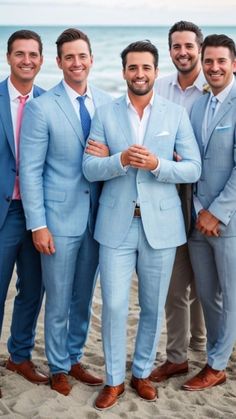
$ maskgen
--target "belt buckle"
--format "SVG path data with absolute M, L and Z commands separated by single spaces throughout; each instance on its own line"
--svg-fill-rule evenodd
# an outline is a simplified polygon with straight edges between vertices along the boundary
M 134 217 L 141 217 L 141 212 L 140 207 L 138 207 L 136 206 L 134 210 Z

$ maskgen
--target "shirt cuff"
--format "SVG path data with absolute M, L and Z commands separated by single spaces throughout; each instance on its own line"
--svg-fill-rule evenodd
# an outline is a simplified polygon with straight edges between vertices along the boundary
M 42 229 L 47 228 L 46 224 L 45 226 L 41 226 L 33 229 L 30 231 L 34 232 Z
M 157 167 L 153 170 L 150 172 L 155 176 L 157 176 L 158 175 L 160 170 L 160 164 L 161 166 L 160 161 L 160 159 L 158 159 L 158 162 Z

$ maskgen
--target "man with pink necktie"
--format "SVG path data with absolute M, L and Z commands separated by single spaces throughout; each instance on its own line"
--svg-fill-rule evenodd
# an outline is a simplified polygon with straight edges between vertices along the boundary
M 9 36 L 7 48 L 7 60 L 10 67 L 10 76 L 0 84 L 0 165 L 1 169 L 0 186 L 0 335 L 2 328 L 5 302 L 14 267 L 16 264 L 17 278 L 16 286 L 17 292 L 14 303 L 10 337 L 8 341 L 8 348 L 10 355 L 6 365 L 7 369 L 18 373 L 33 383 L 44 384 L 48 382 L 48 377 L 37 370 L 31 360 L 31 354 L 34 344 L 35 331 L 37 319 L 42 302 L 43 292 L 41 273 L 40 258 L 32 243 L 31 233 L 26 231 L 24 214 L 20 196 L 18 167 L 19 159 L 19 144 L 21 123 L 25 102 L 43 93 L 42 89 L 32 84 L 43 63 L 42 51 L 42 43 L 38 34 L 28 30 L 20 30 Z

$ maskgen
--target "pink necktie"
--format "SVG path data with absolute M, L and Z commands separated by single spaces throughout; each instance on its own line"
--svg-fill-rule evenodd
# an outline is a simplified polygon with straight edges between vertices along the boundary
M 18 97 L 19 101 L 18 111 L 17 112 L 16 131 L 15 139 L 16 143 L 16 148 L 15 152 L 16 156 L 16 174 L 17 172 L 13 193 L 13 199 L 15 199 L 19 200 L 20 198 L 19 179 L 19 175 L 18 171 L 19 167 L 19 150 L 20 132 L 23 114 L 23 110 L 26 102 L 29 96 L 29 95 L 25 96 L 20 96 Z

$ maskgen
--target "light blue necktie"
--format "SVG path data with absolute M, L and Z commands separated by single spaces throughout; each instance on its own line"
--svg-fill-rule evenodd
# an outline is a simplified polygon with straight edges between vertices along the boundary
M 81 124 L 84 136 L 84 139 L 87 140 L 87 138 L 89 135 L 91 124 L 91 118 L 87 108 L 85 105 L 85 103 L 86 95 L 84 96 L 78 96 L 77 99 L 79 101 L 80 107 L 80 111 L 79 109 L 80 114 Z
M 218 100 L 215 96 L 212 96 L 209 106 L 208 112 L 207 123 L 207 128 L 209 128 L 214 117 L 217 104 Z

